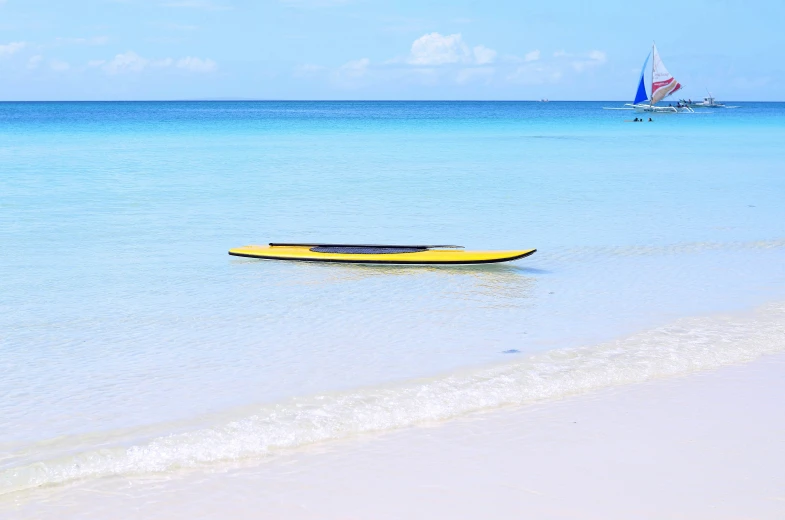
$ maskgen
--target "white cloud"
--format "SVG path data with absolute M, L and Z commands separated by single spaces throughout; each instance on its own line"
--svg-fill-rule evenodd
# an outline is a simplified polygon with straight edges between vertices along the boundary
M 352 60 L 333 70 L 330 76 L 330 81 L 337 86 L 347 88 L 356 88 L 366 84 L 374 79 L 369 73 L 370 60 L 367 58 L 360 58 L 362 59 Z
M 552 59 L 544 58 L 539 50 L 528 52 L 522 61 L 506 76 L 505 80 L 509 83 L 527 85 L 548 85 L 557 83 L 570 75 L 579 74 L 591 69 L 607 63 L 607 56 L 605 52 L 597 50 L 581 53 L 575 53 L 559 50 L 552 54 Z
M 496 57 L 497 53 L 495 50 L 486 47 L 482 45 L 477 45 L 473 50 L 475 61 L 479 65 L 492 63 Z
M 295 68 L 294 73 L 294 77 L 312 77 L 327 70 L 327 67 L 319 65 L 311 64 L 304 64 Z
M 469 46 L 464 42 L 460 33 L 448 35 L 442 35 L 436 31 L 422 36 L 412 43 L 410 53 L 405 61 L 410 64 L 421 66 L 431 66 L 453 64 L 476 64 L 480 65 L 492 63 L 497 56 L 497 52 L 483 45 L 479 45 L 470 50 Z
M 607 56 L 605 52 L 596 50 L 594 50 L 589 53 L 589 58 L 600 63 L 605 63 L 607 60 Z
M 409 56 L 408 63 L 418 65 L 440 65 L 444 64 L 468 62 L 470 58 L 469 49 L 463 41 L 460 33 L 444 36 L 437 32 L 424 35 L 413 42 Z
M 340 67 L 339 70 L 341 74 L 347 77 L 357 78 L 362 76 L 366 74 L 370 61 L 368 58 L 363 58 L 356 60 L 350 61 Z
M 588 53 L 585 59 L 576 60 L 572 62 L 572 67 L 578 72 L 583 72 L 583 71 L 606 63 L 607 59 L 606 53 L 598 50 L 593 50 Z
M 38 67 L 43 59 L 43 55 L 35 55 L 31 57 L 30 57 L 27 64 L 27 68 L 31 70 L 38 68 Z
M 539 50 L 534 50 L 529 52 L 524 55 L 524 60 L 525 62 L 529 62 L 538 61 L 540 58 L 541 54 Z
M 68 62 L 56 60 L 52 59 L 54 60 L 50 60 L 49 65 L 52 70 L 58 72 L 62 72 L 66 71 L 70 69 L 70 65 Z
M 114 58 L 104 65 L 104 70 L 110 74 L 116 74 L 130 72 L 140 72 L 148 65 L 149 61 L 132 51 L 121 54 L 117 54 Z
M 17 52 L 26 47 L 27 43 L 20 41 L 15 42 L 11 42 L 7 44 L 0 45 L 0 57 L 13 55 Z
M 292 76 L 302 78 L 317 78 L 331 82 L 337 87 L 358 88 L 376 84 L 393 82 L 436 86 L 448 84 L 461 85 L 471 83 L 500 84 L 551 85 L 582 73 L 588 69 L 600 66 L 608 62 L 606 52 L 597 50 L 575 53 L 559 50 L 550 54 L 534 49 L 520 56 L 505 54 L 499 55 L 497 51 L 483 45 L 469 46 L 460 33 L 444 35 L 434 31 L 421 36 L 412 42 L 409 54 L 372 65 L 368 58 L 353 60 L 338 67 L 327 67 L 312 64 L 302 65 L 294 69 Z
M 167 7 L 172 7 L 189 8 L 207 11 L 223 11 L 232 10 L 234 7 L 223 4 L 218 4 L 208 0 L 176 0 L 178 1 L 166 2 L 160 5 Z
M 107 62 L 103 60 L 93 60 L 88 63 L 88 67 L 102 67 L 104 71 L 110 74 L 131 73 L 137 73 L 147 69 L 161 69 L 174 67 L 192 72 L 211 72 L 217 68 L 217 63 L 210 59 L 205 59 L 189 56 L 176 60 L 170 57 L 152 60 L 140 56 L 131 50 L 125 53 L 116 55 L 113 59 Z
M 195 72 L 210 72 L 216 69 L 217 65 L 216 62 L 210 59 L 204 59 L 188 56 L 177 61 L 177 67 L 183 69 Z

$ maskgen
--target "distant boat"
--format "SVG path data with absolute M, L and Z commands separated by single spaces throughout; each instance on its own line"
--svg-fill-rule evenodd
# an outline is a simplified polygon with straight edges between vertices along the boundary
M 726 106 L 722 103 L 717 102 L 710 91 L 708 97 L 704 97 L 702 102 L 693 102 L 690 100 L 681 100 L 681 103 L 685 104 L 690 107 L 695 108 L 726 108 Z
M 679 102 L 674 106 L 656 106 L 657 103 L 681 89 L 681 85 L 667 70 L 659 55 L 656 45 L 652 44 L 652 50 L 646 58 L 642 68 L 634 101 L 626 104 L 624 108 L 615 108 L 625 110 L 633 110 L 640 113 L 667 113 L 694 112 L 690 107 Z M 652 58 L 651 91 L 651 96 L 648 95 L 646 85 L 646 75 L 647 65 L 650 58 Z
M 546 98 L 539 100 L 542 102 L 548 102 L 550 101 Z

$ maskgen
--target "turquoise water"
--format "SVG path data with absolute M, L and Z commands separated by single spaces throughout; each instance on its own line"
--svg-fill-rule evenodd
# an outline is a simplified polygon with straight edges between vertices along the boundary
M 87 476 L 168 470 L 170 466 L 149 461 L 176 447 L 154 444 L 172 433 L 188 434 L 290 403 L 292 399 L 432 377 L 570 347 L 593 345 L 691 315 L 741 309 L 784 298 L 785 289 L 785 103 L 738 103 L 741 108 L 655 117 L 652 123 L 626 123 L 632 114 L 600 109 L 614 103 L 351 102 L 165 102 L 157 103 L 0 103 L 0 452 L 0 492 Z M 230 247 L 274 241 L 309 241 L 363 243 L 454 243 L 477 249 L 538 248 L 536 255 L 511 264 L 426 268 L 302 264 L 235 258 L 225 254 Z M 136 450 L 134 462 L 82 474 L 78 472 L 107 447 Z M 205 464 L 232 457 L 202 447 L 194 459 Z M 356 412 L 342 407 L 340 421 Z

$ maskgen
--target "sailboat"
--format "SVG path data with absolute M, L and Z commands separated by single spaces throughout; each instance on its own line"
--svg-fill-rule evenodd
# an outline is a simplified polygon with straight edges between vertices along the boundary
M 694 112 L 691 108 L 679 102 L 676 106 L 656 106 L 657 103 L 681 89 L 681 85 L 666 69 L 654 43 L 651 51 L 647 56 L 642 67 L 634 102 L 625 104 L 625 109 L 645 113 L 667 113 Z M 646 75 L 647 67 L 650 57 L 652 60 L 651 89 L 651 98 L 647 92 L 646 83 Z
M 683 86 L 666 70 L 655 44 L 652 44 L 652 50 L 645 60 L 640 76 L 635 98 L 632 104 L 625 104 L 638 112 L 661 113 L 694 112 L 691 108 L 678 103 L 676 107 L 672 106 L 655 106 L 658 102 L 680 90 Z M 647 94 L 645 79 L 646 67 L 650 57 L 652 57 L 651 98 Z

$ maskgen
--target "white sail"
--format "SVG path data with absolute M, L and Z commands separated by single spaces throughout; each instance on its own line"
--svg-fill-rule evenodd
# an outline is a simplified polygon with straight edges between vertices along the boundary
M 651 96 L 651 103 L 654 104 L 679 90 L 681 86 L 667 70 L 664 65 L 655 46 L 653 46 L 653 66 Z

